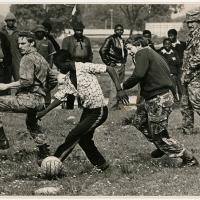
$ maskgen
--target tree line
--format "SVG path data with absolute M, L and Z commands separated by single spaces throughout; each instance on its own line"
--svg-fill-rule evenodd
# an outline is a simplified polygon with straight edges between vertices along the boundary
M 159 22 L 163 21 L 167 22 L 171 21 L 171 14 L 173 13 L 180 12 L 183 7 L 183 4 L 81 4 L 77 5 L 77 9 L 81 14 L 82 20 L 86 27 L 87 28 L 113 28 L 114 24 L 120 23 L 124 25 L 124 27 L 130 29 L 130 35 L 133 30 L 143 30 L 146 22 Z M 45 20 L 50 20 L 52 24 L 53 28 L 53 33 L 58 37 L 66 28 L 70 28 L 70 23 L 72 11 L 75 5 L 76 4 L 12 4 L 10 7 L 10 11 L 14 13 L 18 20 L 18 24 L 19 28 L 31 30 L 36 24 L 40 23 Z

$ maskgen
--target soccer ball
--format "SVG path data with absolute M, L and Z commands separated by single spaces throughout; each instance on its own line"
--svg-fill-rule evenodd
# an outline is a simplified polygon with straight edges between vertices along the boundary
M 53 156 L 48 156 L 50 157 L 47 157 L 42 161 L 41 166 L 41 170 L 44 176 L 49 177 L 47 178 L 51 178 L 61 175 L 62 169 L 63 171 L 63 167 L 62 163 L 57 157 Z

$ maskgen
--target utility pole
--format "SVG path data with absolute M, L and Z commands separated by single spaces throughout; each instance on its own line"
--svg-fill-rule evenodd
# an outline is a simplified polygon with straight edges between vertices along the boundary
M 110 13 L 110 28 L 113 29 L 113 9 L 109 9 Z
M 107 29 L 107 18 L 105 21 L 105 29 Z

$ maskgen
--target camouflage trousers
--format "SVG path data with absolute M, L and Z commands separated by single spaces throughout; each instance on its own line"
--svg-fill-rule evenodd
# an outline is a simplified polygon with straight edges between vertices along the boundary
M 6 96 L 0 96 L 0 127 L 3 127 L 3 123 L 2 120 L 3 116 L 3 112 L 21 113 L 25 113 L 27 114 L 26 119 L 26 124 L 27 128 L 30 132 L 30 133 L 36 144 L 41 145 L 45 143 L 46 143 L 46 138 L 44 134 L 42 134 L 37 131 L 34 130 L 36 130 L 38 126 L 36 117 L 37 111 L 41 111 L 44 107 L 44 98 L 41 96 L 30 93 L 22 93 L 15 96 L 10 96 L 12 95 Z
M 174 139 L 170 137 L 167 130 L 168 124 L 168 119 L 170 114 L 172 110 L 171 108 L 173 104 L 173 96 L 170 92 L 160 95 L 158 95 L 154 98 L 149 100 L 145 100 L 145 101 L 138 105 L 136 112 L 133 119 L 133 124 L 138 130 L 142 132 L 147 139 L 154 144 L 157 148 L 161 150 L 166 154 L 171 157 L 179 157 L 183 156 L 185 149 L 182 144 L 181 144 Z
M 200 82 L 196 81 L 191 81 L 190 84 L 186 85 L 184 85 L 184 87 L 181 105 L 181 112 L 183 117 L 182 126 L 183 131 L 187 134 L 191 134 L 193 132 L 194 124 L 194 111 L 196 111 L 200 116 Z

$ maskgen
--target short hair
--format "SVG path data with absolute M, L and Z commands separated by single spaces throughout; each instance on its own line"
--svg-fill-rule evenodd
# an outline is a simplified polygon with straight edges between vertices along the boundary
M 59 64 L 62 63 L 66 62 L 67 61 L 72 60 L 72 57 L 68 50 L 61 49 L 59 50 L 54 54 L 53 59 L 55 65 L 59 68 Z
M 133 45 L 134 46 L 140 46 L 141 45 L 143 47 L 148 46 L 148 42 L 147 41 L 141 34 L 136 34 L 138 35 L 134 35 L 128 38 L 126 42 L 127 43 L 129 43 Z
M 145 34 L 149 34 L 151 37 L 151 31 L 149 30 L 144 30 L 143 33 L 143 37 Z
M 51 32 L 52 28 L 52 26 L 50 22 L 51 21 L 45 21 L 41 24 L 50 32 Z
M 121 27 L 123 30 L 124 28 L 122 24 L 117 24 L 114 26 L 114 30 L 118 28 L 116 27 Z
M 171 34 L 177 36 L 177 31 L 175 29 L 171 29 L 169 30 L 168 31 L 168 35 Z
M 163 45 L 166 41 L 169 41 L 171 44 L 171 40 L 169 38 L 165 38 L 163 41 Z
M 30 31 L 22 31 L 20 32 L 19 32 L 18 36 L 21 37 L 26 37 L 28 42 L 30 43 L 34 42 L 34 48 L 36 46 L 35 35 L 35 34 Z

